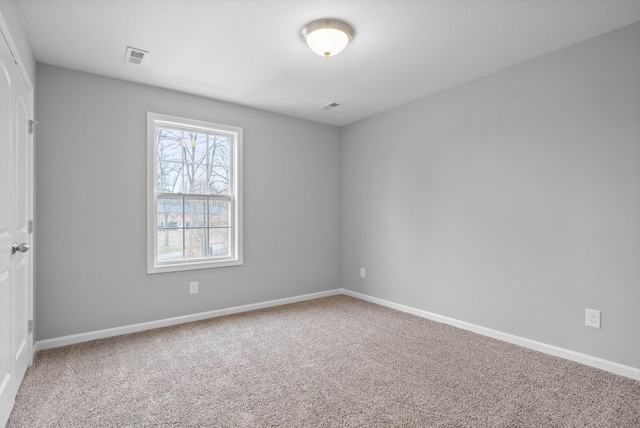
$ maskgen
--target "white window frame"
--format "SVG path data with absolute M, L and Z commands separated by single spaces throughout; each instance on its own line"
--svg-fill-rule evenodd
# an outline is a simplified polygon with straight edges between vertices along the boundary
M 149 274 L 243 265 L 243 237 L 242 228 L 243 224 L 242 171 L 243 128 L 156 113 L 148 112 L 147 118 L 147 270 Z M 157 125 L 226 135 L 230 137 L 231 167 L 231 183 L 230 198 L 232 210 L 230 218 L 231 223 L 230 240 L 231 253 L 229 256 L 198 259 L 170 261 L 157 261 L 157 206 L 158 194 L 156 186 L 157 151 L 156 130 Z

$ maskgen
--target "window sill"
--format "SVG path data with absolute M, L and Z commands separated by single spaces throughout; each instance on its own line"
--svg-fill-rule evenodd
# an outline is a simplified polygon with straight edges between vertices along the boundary
M 243 261 L 240 259 L 223 259 L 225 260 L 211 261 L 203 261 L 183 262 L 175 263 L 153 264 L 149 264 L 147 271 L 147 274 L 165 273 L 171 272 L 186 271 L 217 268 L 236 266 L 243 265 Z

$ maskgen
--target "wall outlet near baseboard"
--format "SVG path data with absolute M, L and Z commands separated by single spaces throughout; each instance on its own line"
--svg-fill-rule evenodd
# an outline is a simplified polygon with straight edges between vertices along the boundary
M 601 311 L 592 309 L 586 308 L 586 314 L 585 325 L 591 327 L 600 329 L 601 327 Z
M 366 278 L 366 271 L 364 267 L 361 267 L 360 270 L 360 278 Z
M 192 281 L 194 282 L 190 282 L 190 294 L 198 294 L 198 290 L 199 284 L 197 281 Z

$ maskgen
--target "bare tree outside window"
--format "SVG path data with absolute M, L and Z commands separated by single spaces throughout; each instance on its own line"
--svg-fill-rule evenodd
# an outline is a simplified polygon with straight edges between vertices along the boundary
M 177 129 L 156 127 L 156 186 L 158 194 L 157 205 L 157 256 L 158 260 L 175 260 L 196 259 L 229 255 L 230 219 L 230 199 L 218 197 L 230 194 L 231 182 L 230 171 L 231 167 L 230 140 L 229 136 L 186 129 Z

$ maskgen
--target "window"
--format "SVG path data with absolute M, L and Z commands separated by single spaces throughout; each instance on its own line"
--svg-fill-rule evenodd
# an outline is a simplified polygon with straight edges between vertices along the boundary
M 155 273 L 229 266 L 242 264 L 242 128 L 187 119 L 152 113 L 148 113 L 148 226 L 147 230 L 148 248 L 148 273 Z

